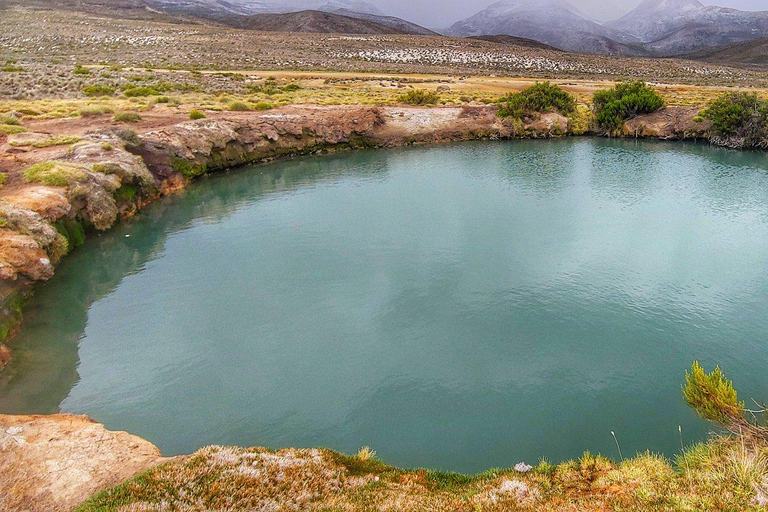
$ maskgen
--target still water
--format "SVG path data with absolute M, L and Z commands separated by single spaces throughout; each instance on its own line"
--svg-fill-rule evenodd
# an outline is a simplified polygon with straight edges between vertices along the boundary
M 708 369 L 719 363 L 746 398 L 768 399 L 768 158 L 765 154 L 732 152 L 697 145 L 579 139 L 551 141 L 492 142 L 311 157 L 209 177 L 74 251 L 28 306 L 23 333 L 11 344 L 17 358 L 0 377 L 0 413 L 83 412 L 113 429 L 128 430 L 157 444 L 165 454 L 187 453 L 207 444 L 324 446 L 351 453 L 368 444 L 388 463 L 472 472 L 546 457 L 553 462 L 579 456 L 585 449 L 615 457 L 614 430 L 626 455 L 645 448 L 672 456 L 680 448 L 679 424 L 686 444 L 705 437 L 708 426 L 685 407 L 680 390 L 686 368 L 697 358 Z

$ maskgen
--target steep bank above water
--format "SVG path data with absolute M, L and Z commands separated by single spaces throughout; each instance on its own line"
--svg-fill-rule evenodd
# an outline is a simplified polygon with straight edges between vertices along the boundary
M 106 230 L 122 217 L 129 216 L 161 195 L 180 189 L 197 176 L 242 164 L 268 161 L 279 157 L 366 147 L 385 147 L 479 139 L 542 138 L 562 136 L 571 132 L 568 119 L 558 114 L 545 114 L 522 122 L 498 118 L 495 107 L 418 108 L 410 107 L 292 106 L 260 113 L 223 113 L 201 120 L 157 127 L 140 135 L 126 129 L 96 126 L 67 150 L 44 148 L 29 151 L 20 156 L 16 137 L 26 137 L 30 134 L 10 135 L 1 150 L 6 154 L 3 162 L 10 170 L 9 186 L 0 193 L 0 276 L 4 292 L 2 340 L 11 337 L 21 321 L 21 304 L 32 283 L 50 279 L 59 260 L 91 230 Z M 626 136 L 677 139 L 701 138 L 707 126 L 692 121 L 698 108 L 669 108 L 663 112 L 640 117 L 626 124 Z M 7 350 L 0 347 L 0 368 L 8 358 Z

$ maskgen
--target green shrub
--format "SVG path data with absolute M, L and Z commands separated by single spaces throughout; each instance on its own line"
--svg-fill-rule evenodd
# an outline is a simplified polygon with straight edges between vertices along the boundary
M 18 126 L 20 123 L 18 117 L 12 114 L 0 114 L 0 124 L 5 125 L 9 125 Z
M 79 115 L 83 117 L 92 117 L 100 115 L 110 114 L 114 112 L 110 107 L 103 105 L 90 105 L 82 108 L 78 111 Z
M 738 92 L 730 92 L 724 94 L 713 102 L 700 115 L 712 122 L 711 132 L 716 138 L 715 142 L 734 147 L 747 148 L 768 148 L 768 100 L 761 99 L 756 93 Z
M 683 389 L 683 393 L 686 401 L 702 418 L 726 426 L 741 416 L 745 404 L 738 400 L 737 393 L 731 381 L 727 380 L 718 366 L 708 375 L 698 362 L 694 362 L 690 373 L 686 372 L 686 383 Z
M 156 102 L 162 104 L 167 104 L 171 102 L 171 98 L 167 96 L 161 96 L 157 98 L 156 97 Z
M 132 112 L 121 112 L 114 115 L 113 120 L 116 122 L 120 122 L 135 123 L 140 122 L 142 118 L 138 113 Z
M 664 107 L 664 100 L 655 90 L 642 81 L 622 82 L 609 89 L 596 92 L 593 98 L 593 102 L 597 125 L 610 133 L 621 129 L 625 121 L 641 114 L 651 113 L 659 110 Z
M 293 92 L 297 91 L 301 89 L 300 85 L 295 83 L 291 83 L 279 89 L 283 92 Z
M 115 92 L 115 88 L 113 87 L 101 85 L 89 85 L 83 87 L 82 91 L 85 95 L 89 97 L 112 96 Z
M 207 167 L 203 164 L 196 164 L 184 159 L 176 158 L 172 160 L 172 167 L 176 172 L 181 173 L 185 178 L 191 179 L 202 175 L 207 172 Z
M 11 65 L 5 65 L 7 66 L 0 67 L 0 71 L 10 73 L 21 72 L 25 72 L 25 70 L 23 67 Z
M 260 111 L 270 110 L 270 109 L 274 108 L 273 104 L 272 104 L 268 102 L 259 102 L 254 105 L 254 109 Z
M 114 199 L 119 203 L 134 203 L 138 192 L 138 188 L 134 186 L 129 184 L 125 184 L 115 191 L 113 195 Z
M 43 140 L 31 143 L 31 145 L 36 148 L 44 148 L 65 145 L 69 145 L 74 144 L 80 141 L 82 137 L 76 136 L 67 136 L 64 135 L 60 136 L 56 136 Z
M 192 120 L 197 120 L 205 118 L 206 116 L 201 110 L 192 109 L 189 114 L 189 118 Z
M 79 165 L 57 161 L 48 161 L 35 164 L 27 168 L 23 173 L 24 179 L 29 182 L 38 182 L 48 186 L 68 186 L 70 183 L 84 180 L 86 177 L 85 169 Z
M 510 117 L 519 119 L 527 112 L 538 112 L 542 113 L 557 112 L 566 116 L 572 114 L 576 111 L 576 103 L 574 97 L 558 86 L 547 82 L 540 82 L 520 92 L 513 93 L 501 100 L 502 105 L 498 112 L 501 117 Z
M 434 105 L 439 102 L 440 98 L 436 92 L 432 91 L 414 89 L 409 91 L 398 98 L 398 101 L 411 105 L 417 106 Z
M 0 189 L 4 186 L 7 181 L 8 177 L 8 176 L 6 173 L 0 173 Z
M 251 107 L 246 103 L 241 101 L 234 101 L 230 103 L 228 107 L 230 111 L 250 111 Z
M 72 73 L 76 75 L 90 75 L 90 70 L 81 65 L 76 65 Z
M 69 250 L 73 249 L 82 245 L 85 241 L 85 230 L 81 222 L 72 218 L 64 218 L 55 222 L 54 225 L 55 229 L 67 240 Z
M 131 86 L 123 89 L 123 94 L 127 97 L 138 97 L 157 96 L 162 95 L 160 91 L 153 87 L 143 86 Z
M 17 134 L 21 133 L 25 133 L 27 131 L 23 126 L 8 125 L 0 124 L 0 134 L 7 135 Z

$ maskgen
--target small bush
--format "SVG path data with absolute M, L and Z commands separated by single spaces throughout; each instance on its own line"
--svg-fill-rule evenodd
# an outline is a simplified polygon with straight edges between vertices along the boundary
M 27 168 L 23 173 L 24 179 L 29 182 L 38 182 L 48 186 L 67 186 L 71 183 L 84 180 L 86 176 L 84 168 L 75 164 L 68 163 L 57 161 L 49 161 L 35 164 Z
M 5 125 L 9 125 L 18 126 L 20 123 L 18 117 L 12 114 L 0 114 L 0 124 Z
M 254 109 L 260 111 L 270 110 L 270 109 L 274 108 L 273 104 L 272 104 L 268 102 L 259 102 L 255 104 Z
M 90 105 L 82 108 L 78 111 L 79 115 L 83 117 L 92 117 L 96 116 L 110 114 L 114 112 L 110 107 L 103 105 Z
M 116 122 L 120 122 L 135 123 L 140 122 L 142 118 L 138 113 L 134 112 L 121 112 L 114 115 L 113 120 Z
M 0 124 L 0 134 L 6 135 L 10 135 L 22 133 L 28 132 L 25 128 L 21 126 L 9 125 Z
M 512 93 L 502 100 L 502 105 L 498 112 L 499 116 L 520 119 L 526 112 L 536 112 L 540 113 L 557 112 L 566 116 L 572 114 L 576 111 L 576 103 L 574 97 L 558 86 L 547 82 L 540 82 L 520 92 Z
M 25 72 L 25 70 L 23 67 L 11 65 L 5 65 L 7 66 L 0 67 L 0 71 L 8 73 Z
M 156 101 L 157 103 L 162 104 L 167 104 L 171 102 L 171 98 L 167 96 L 161 96 L 156 99 Z
M 744 148 L 768 148 L 768 100 L 762 99 L 753 93 L 739 92 L 731 92 L 724 94 L 714 101 L 700 116 L 712 122 L 712 132 L 716 143 L 733 147 Z
M 246 103 L 241 101 L 234 101 L 230 103 L 229 102 L 228 109 L 231 111 L 250 111 L 251 107 Z
M 112 96 L 115 92 L 115 88 L 113 87 L 101 85 L 89 85 L 83 87 L 82 91 L 86 96 L 91 97 Z
M 283 92 L 293 92 L 297 91 L 301 89 L 300 85 L 295 83 L 291 83 L 279 89 Z
M 727 380 L 718 366 L 708 375 L 698 362 L 694 362 L 690 373 L 686 372 L 686 383 L 683 389 L 684 399 L 702 418 L 726 426 L 732 423 L 735 419 L 740 418 L 745 404 L 738 400 L 737 393 L 731 381 Z
M 142 86 L 134 86 L 123 89 L 123 94 L 127 97 L 139 97 L 158 96 L 162 93 L 156 89 L 152 87 Z
M 194 109 L 195 110 L 191 110 L 189 114 L 189 118 L 192 120 L 197 120 L 202 119 L 206 117 L 204 113 L 202 111 Z
M 8 176 L 6 173 L 0 173 L 0 189 L 4 186 L 7 181 L 8 177 Z
M 593 97 L 593 102 L 597 125 L 610 133 L 621 129 L 625 121 L 638 115 L 655 112 L 664 107 L 664 100 L 655 90 L 642 81 L 622 82 L 609 89 L 596 92 Z
M 434 105 L 438 103 L 440 99 L 439 95 L 433 91 L 429 91 L 416 89 L 409 91 L 398 98 L 401 103 L 405 103 L 409 105 L 419 106 Z
M 90 75 L 90 70 L 81 65 L 77 65 L 73 70 L 72 74 L 79 75 Z

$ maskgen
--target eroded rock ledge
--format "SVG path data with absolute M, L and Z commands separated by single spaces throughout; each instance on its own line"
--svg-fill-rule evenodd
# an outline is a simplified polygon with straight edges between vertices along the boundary
M 55 512 L 69 512 L 93 493 L 121 482 L 141 471 L 165 461 L 156 447 L 147 441 L 125 432 L 112 432 L 85 416 L 62 414 L 46 416 L 0 416 L 0 510 L 9 511 L 20 510 Z
M 206 173 L 248 163 L 265 162 L 280 157 L 366 147 L 383 147 L 482 139 L 543 138 L 563 136 L 569 133 L 568 118 L 555 113 L 544 114 L 522 121 L 503 120 L 496 115 L 496 107 L 457 107 L 435 108 L 357 106 L 290 106 L 265 112 L 225 113 L 161 128 L 139 135 L 129 130 L 97 126 L 75 145 L 58 153 L 42 152 L 33 174 L 11 180 L 12 185 L 0 194 L 0 335 L 0 369 L 9 360 L 8 352 L 1 343 L 16 331 L 21 318 L 21 304 L 29 285 L 52 277 L 56 265 L 67 252 L 80 243 L 88 230 L 105 230 L 160 196 L 182 188 L 194 178 Z M 683 139 L 703 136 L 702 128 L 691 120 L 698 109 L 669 108 L 665 112 L 635 119 L 624 129 L 627 136 Z

